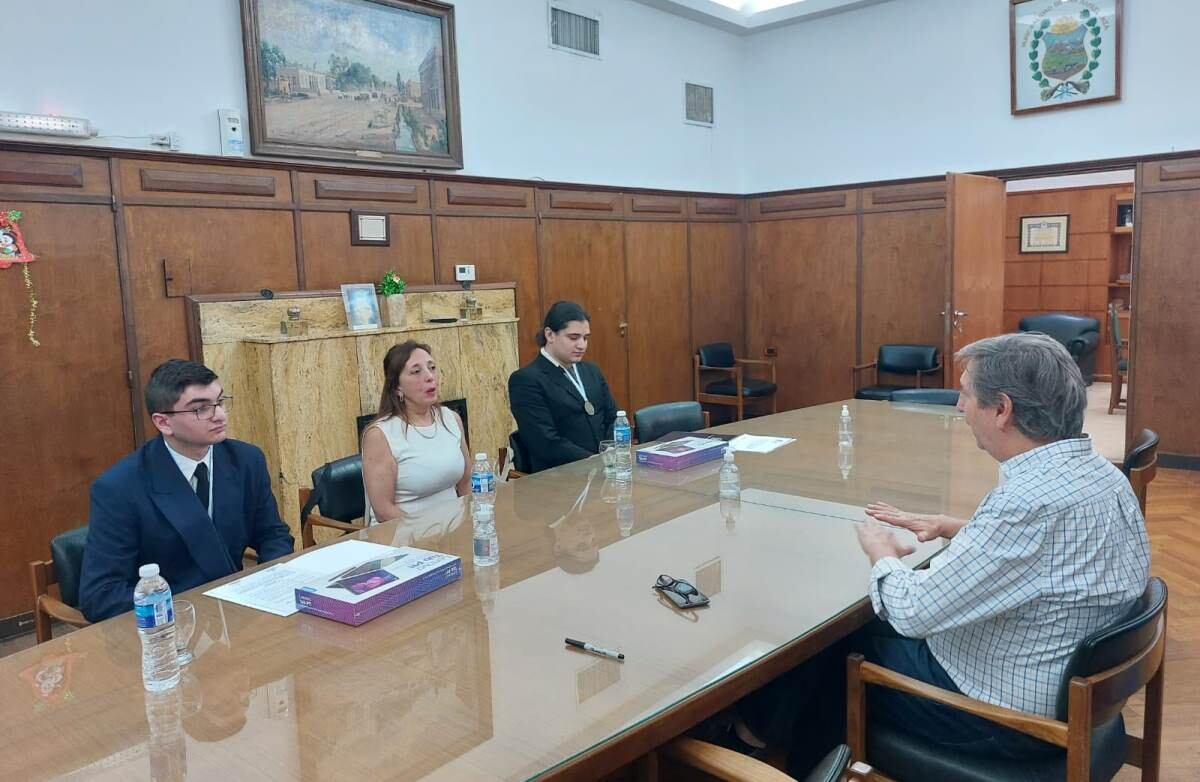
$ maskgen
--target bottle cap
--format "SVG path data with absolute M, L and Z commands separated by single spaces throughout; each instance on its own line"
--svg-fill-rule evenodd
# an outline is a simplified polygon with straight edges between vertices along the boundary
M 139 567 L 138 573 L 140 578 L 151 578 L 159 575 L 160 571 L 159 566 L 153 562 Z
M 475 460 L 486 460 L 488 455 L 484 452 L 480 452 L 475 454 Z
M 844 415 L 848 415 L 849 413 L 848 405 L 843 404 L 841 409 L 841 413 Z
M 617 412 L 617 416 L 619 417 L 626 416 L 626 411 L 624 410 L 618 410 Z
M 734 454 L 733 450 L 727 447 L 724 453 L 724 461 L 729 462 L 734 462 Z

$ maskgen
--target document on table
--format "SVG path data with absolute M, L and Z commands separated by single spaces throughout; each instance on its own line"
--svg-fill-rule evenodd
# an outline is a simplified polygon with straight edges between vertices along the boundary
M 349 540 L 327 546 L 206 591 L 205 595 L 281 616 L 289 616 L 297 612 L 295 594 L 297 588 L 312 586 L 321 579 L 328 579 L 330 574 L 352 568 L 370 560 L 383 558 L 396 552 L 393 547 L 357 540 Z
M 729 447 L 732 451 L 739 452 L 769 453 L 783 446 L 795 442 L 794 438 L 762 436 L 743 434 L 736 437 L 730 442 Z

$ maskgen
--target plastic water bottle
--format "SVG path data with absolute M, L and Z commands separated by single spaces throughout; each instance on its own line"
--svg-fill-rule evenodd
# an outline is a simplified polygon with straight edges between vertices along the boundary
M 495 565 L 499 562 L 499 543 L 495 523 L 494 508 L 492 504 L 482 503 L 474 506 L 472 510 L 473 520 L 473 560 L 476 567 L 483 567 Z
M 843 480 L 848 480 L 854 465 L 854 448 L 850 445 L 840 444 L 838 450 L 838 464 Z
M 616 443 L 615 476 L 617 480 L 628 481 L 632 479 L 633 466 L 632 443 L 632 430 L 625 410 L 619 410 L 614 423 L 613 438 Z
M 476 506 L 494 506 L 496 493 L 495 478 L 493 469 L 485 453 L 481 452 L 476 454 L 471 476 L 472 499 Z
M 631 482 L 619 482 L 617 486 L 617 500 L 616 517 L 619 533 L 622 538 L 628 537 L 632 534 L 635 524 L 634 504 L 632 500 L 633 488 Z
M 159 692 L 176 686 L 181 680 L 175 644 L 175 631 L 172 593 L 168 584 L 159 574 L 159 565 L 151 563 L 139 567 L 139 580 L 134 589 L 134 608 L 137 626 L 142 645 L 142 663 L 143 681 L 145 689 L 152 692 Z
M 186 746 L 182 724 L 183 698 L 180 687 L 162 691 L 145 693 L 145 710 L 149 731 L 150 778 L 155 782 L 183 782 L 187 777 Z
M 851 415 L 847 404 L 842 406 L 838 427 L 838 446 L 853 446 L 854 442 L 853 425 Z
M 486 615 L 490 616 L 494 610 L 495 596 L 499 589 L 499 564 L 477 566 L 474 569 L 474 580 L 476 593 Z
M 740 499 L 740 478 L 739 469 L 734 460 L 734 452 L 727 447 L 724 454 L 724 461 L 719 474 L 719 497 L 725 499 Z

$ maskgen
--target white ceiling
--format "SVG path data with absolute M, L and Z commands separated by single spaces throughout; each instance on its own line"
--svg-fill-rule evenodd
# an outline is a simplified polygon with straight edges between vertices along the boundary
M 880 3 L 891 0 L 635 0 L 646 5 L 738 34 L 746 35 L 768 29 Z

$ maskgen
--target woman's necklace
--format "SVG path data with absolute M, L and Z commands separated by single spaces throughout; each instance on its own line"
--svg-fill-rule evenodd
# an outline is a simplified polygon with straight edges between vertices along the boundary
M 426 436 L 420 430 L 420 425 L 413 421 L 412 427 L 421 438 L 428 440 L 436 439 L 437 434 L 435 427 L 433 434 Z M 430 423 L 426 426 L 436 426 L 436 421 L 431 407 L 429 413 Z

